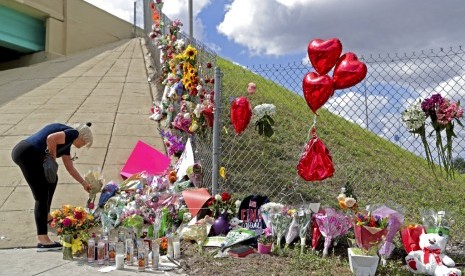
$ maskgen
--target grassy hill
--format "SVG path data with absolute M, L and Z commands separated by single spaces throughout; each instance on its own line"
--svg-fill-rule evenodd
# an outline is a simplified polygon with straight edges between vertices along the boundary
M 221 189 L 242 195 L 255 194 L 266 194 L 273 200 L 298 205 L 304 202 L 320 202 L 325 206 L 337 206 L 336 198 L 342 186 L 347 182 L 352 183 L 360 206 L 389 203 L 398 205 L 405 209 L 407 222 L 420 223 L 419 210 L 431 208 L 438 210 L 445 210 L 455 216 L 455 223 L 452 233 L 454 240 L 465 240 L 465 210 L 462 206 L 465 198 L 465 176 L 457 174 L 455 181 L 445 181 L 444 177 L 434 177 L 425 160 L 378 136 L 324 109 L 320 109 L 317 124 L 317 134 L 331 152 L 336 171 L 333 177 L 321 182 L 305 182 L 298 175 L 296 169 L 302 151 L 306 143 L 309 129 L 313 122 L 313 114 L 302 97 L 275 83 L 223 59 L 218 58 L 217 64 L 224 73 L 222 81 L 223 107 L 222 164 L 226 169 L 227 177 L 221 184 Z M 230 97 L 246 96 L 248 82 L 256 82 L 258 92 L 248 98 L 253 106 L 264 103 L 276 104 L 277 112 L 275 119 L 275 135 L 270 138 L 260 137 L 251 124 L 243 134 L 236 136 L 229 119 Z

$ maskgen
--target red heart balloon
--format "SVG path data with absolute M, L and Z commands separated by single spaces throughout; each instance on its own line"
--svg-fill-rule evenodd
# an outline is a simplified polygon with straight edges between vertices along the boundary
M 332 176 L 335 170 L 332 163 L 332 159 L 329 151 L 318 137 L 314 136 L 306 145 L 304 151 L 301 156 L 301 158 L 297 167 L 298 173 L 304 180 L 309 181 L 320 181 Z
M 348 52 L 341 56 L 336 65 L 334 70 L 333 77 L 334 85 L 335 89 L 344 89 L 355 85 L 364 79 L 367 73 L 367 66 L 363 62 L 359 61 L 356 55 L 352 52 Z
M 312 111 L 316 114 L 316 112 L 321 106 L 325 104 L 328 99 L 332 96 L 334 92 L 334 88 L 333 81 L 329 76 L 325 75 L 319 75 L 314 72 L 309 72 L 311 73 L 306 74 L 303 80 L 303 91 L 304 97 L 308 105 Z
M 247 98 L 243 97 L 237 97 L 233 102 L 231 108 L 231 121 L 236 132 L 238 134 L 242 133 L 247 127 L 250 121 L 252 113 L 252 109 L 250 104 Z
M 308 45 L 308 56 L 314 69 L 321 75 L 328 73 L 338 60 L 342 52 L 342 45 L 340 41 L 336 38 L 332 38 L 327 40 L 315 39 L 311 41 Z

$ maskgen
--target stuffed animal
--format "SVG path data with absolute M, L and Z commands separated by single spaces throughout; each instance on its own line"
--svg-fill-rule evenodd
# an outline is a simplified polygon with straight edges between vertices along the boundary
M 241 228 L 243 228 L 239 225 L 244 221 L 237 219 L 239 218 L 235 217 L 233 218 L 229 221 L 230 227 L 231 230 L 235 230 Z
M 445 249 L 447 241 L 447 238 L 439 234 L 433 233 L 429 233 L 427 234 L 423 231 L 420 237 L 419 245 L 422 250 L 411 251 L 405 258 L 407 264 L 407 268 L 413 273 L 417 274 L 422 274 L 438 276 L 461 276 L 461 271 L 453 267 L 455 266 L 455 262 L 445 254 Z

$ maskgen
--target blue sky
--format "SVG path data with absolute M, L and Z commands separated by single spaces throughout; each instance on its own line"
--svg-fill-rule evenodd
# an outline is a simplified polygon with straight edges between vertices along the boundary
M 430 0 L 270 0 L 193 0 L 195 17 L 194 36 L 207 44 L 212 45 L 219 55 L 244 65 L 271 63 L 283 63 L 305 59 L 307 43 L 314 38 L 326 39 L 336 37 L 340 39 L 344 47 L 343 52 L 351 51 L 360 56 L 369 54 L 390 53 L 463 45 L 465 41 L 465 7 L 462 0 L 448 0 L 442 1 Z M 128 21 L 132 18 L 133 1 L 123 0 L 85 0 Z M 180 18 L 188 31 L 187 20 L 188 0 L 165 0 L 163 11 L 172 19 Z M 141 2 L 148 0 L 135 0 Z

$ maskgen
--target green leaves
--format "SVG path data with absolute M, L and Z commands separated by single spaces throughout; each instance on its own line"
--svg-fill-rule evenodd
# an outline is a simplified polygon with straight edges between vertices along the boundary
M 269 115 L 265 115 L 261 120 L 257 121 L 255 125 L 255 129 L 258 130 L 259 135 L 264 135 L 269 138 L 270 137 L 274 134 L 274 131 L 272 126 L 276 123 L 274 121 Z

